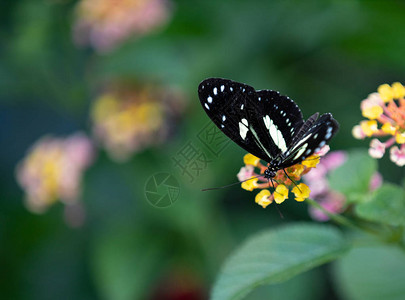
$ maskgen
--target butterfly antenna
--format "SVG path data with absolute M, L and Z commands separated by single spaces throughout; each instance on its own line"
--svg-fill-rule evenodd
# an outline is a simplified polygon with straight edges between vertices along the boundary
M 263 175 L 257 175 L 259 176 L 255 176 L 245 180 L 236 182 L 234 183 L 219 187 L 207 188 L 200 190 L 202 191 L 217 190 L 225 188 L 232 186 L 248 181 L 262 176 Z
M 302 192 L 295 181 L 291 178 L 285 170 L 284 168 L 283 170 L 285 174 L 288 178 L 289 179 L 293 182 L 293 184 L 297 187 L 300 192 Z

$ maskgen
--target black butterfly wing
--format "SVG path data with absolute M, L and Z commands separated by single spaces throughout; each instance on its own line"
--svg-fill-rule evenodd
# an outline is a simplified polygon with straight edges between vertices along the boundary
M 339 128 L 338 122 L 334 119 L 330 113 L 323 114 L 317 121 L 318 114 L 311 116 L 298 133 L 296 137 L 294 137 L 293 142 L 289 148 L 284 154 L 279 166 L 280 168 L 286 168 L 302 161 L 313 154 L 318 151 L 329 142 L 332 137 L 336 134 Z
M 280 95 L 279 92 L 271 90 L 261 90 L 256 93 L 257 96 L 255 117 L 252 118 L 252 122 L 255 127 L 260 127 L 264 133 L 264 136 L 270 136 L 271 143 L 266 146 L 277 149 L 277 155 L 272 157 L 274 158 L 286 151 L 293 141 L 294 137 L 297 133 L 304 123 L 302 113 L 298 106 L 295 103 L 295 102 L 286 96 Z
M 248 129 L 248 113 L 245 106 L 252 103 L 256 93 L 254 89 L 247 85 L 224 79 L 216 78 L 210 78 L 201 82 L 198 89 L 199 98 L 202 105 L 207 114 L 217 127 L 236 143 L 250 153 L 264 160 L 269 161 L 270 157 L 258 144 L 253 134 Z
M 209 78 L 200 83 L 198 90 L 200 101 L 207 114 L 218 127 L 222 131 L 235 142 L 244 149 L 250 153 L 268 162 L 277 157 L 287 150 L 288 145 L 292 142 L 294 134 L 301 128 L 303 124 L 302 113 L 293 101 L 287 97 L 281 95 L 277 92 L 269 90 L 265 90 L 256 92 L 253 87 L 229 80 L 217 78 Z

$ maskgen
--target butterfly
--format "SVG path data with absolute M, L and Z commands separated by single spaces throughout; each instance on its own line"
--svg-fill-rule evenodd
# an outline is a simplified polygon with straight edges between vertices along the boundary
M 237 144 L 245 150 L 268 163 L 268 168 L 264 171 L 264 176 L 270 179 L 275 177 L 277 171 L 297 164 L 318 151 L 329 142 L 332 137 L 337 133 L 339 125 L 329 112 L 319 117 L 319 113 L 315 113 L 305 121 L 301 111 L 294 101 L 276 91 L 270 90 L 256 90 L 248 85 L 223 78 L 209 78 L 199 83 L 198 92 L 200 101 L 206 113 L 219 129 Z

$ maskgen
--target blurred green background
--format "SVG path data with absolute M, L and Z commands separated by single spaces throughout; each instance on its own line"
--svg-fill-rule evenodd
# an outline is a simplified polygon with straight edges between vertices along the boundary
M 243 164 L 244 151 L 231 143 L 216 156 L 201 142 L 199 133 L 210 123 L 199 103 L 197 89 L 199 82 L 208 77 L 223 77 L 247 83 L 258 89 L 275 89 L 295 100 L 306 118 L 315 112 L 331 112 L 340 123 L 340 131 L 331 144 L 332 150 L 368 147 L 368 141 L 358 141 L 351 136 L 351 129 L 362 119 L 359 104 L 382 83 L 402 82 L 405 75 L 405 4 L 400 1 L 253 1 L 173 0 L 169 5 L 169 20 L 159 28 L 136 38 L 130 35 L 109 53 L 100 53 L 89 47 L 78 47 L 73 40 L 73 25 L 77 20 L 76 7 L 80 1 L 59 0 L 3 0 L 0 12 L 0 136 L 1 190 L 0 209 L 0 298 L 5 299 L 206 299 L 224 258 L 248 236 L 263 229 L 298 220 L 309 220 L 306 204 L 289 200 L 279 207 L 285 219 L 280 217 L 273 205 L 264 210 L 254 202 L 254 193 L 244 191 L 238 186 L 217 191 L 201 192 L 202 188 L 225 185 L 236 181 L 236 175 Z M 81 201 L 86 213 L 85 223 L 78 228 L 71 228 L 63 221 L 63 204 L 57 203 L 43 214 L 32 214 L 23 205 L 24 191 L 16 184 L 15 167 L 23 158 L 32 144 L 44 135 L 64 136 L 83 130 L 91 136 L 90 107 L 104 83 L 128 78 L 140 82 L 175 88 L 184 94 L 185 108 L 174 124 L 174 132 L 164 143 L 133 154 L 127 162 L 119 163 L 111 159 L 103 149 L 98 149 L 96 159 L 83 176 Z M 248 299 L 344 299 L 327 267 L 322 267 L 277 286 L 256 290 Z M 145 184 L 152 174 L 166 171 L 179 181 L 180 193 L 176 202 L 168 208 L 160 209 L 149 204 L 145 196 Z M 173 163 L 173 159 L 190 141 L 211 160 L 192 181 Z M 403 171 L 395 166 L 385 157 L 380 162 L 380 170 L 387 181 L 396 182 Z

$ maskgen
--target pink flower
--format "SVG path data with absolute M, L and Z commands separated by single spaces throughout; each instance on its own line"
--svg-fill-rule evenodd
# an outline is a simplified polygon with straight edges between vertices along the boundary
M 16 171 L 17 181 L 25 191 L 26 195 L 26 204 L 29 210 L 36 212 L 43 212 L 52 204 L 59 200 L 67 204 L 71 204 L 75 203 L 79 200 L 80 192 L 80 184 L 83 172 L 91 163 L 94 155 L 93 148 L 89 139 L 83 133 L 79 133 L 65 139 L 50 137 L 45 137 L 39 140 L 31 149 L 23 161 L 18 164 Z
M 385 152 L 385 143 L 381 143 L 378 139 L 372 139 L 370 143 L 369 153 L 371 157 L 379 159 L 380 158 L 382 158 Z
M 66 153 L 69 157 L 69 161 L 70 161 L 75 165 L 82 167 L 87 167 L 92 160 L 93 162 L 94 156 L 93 145 L 87 136 L 83 133 L 76 133 L 65 140 L 65 147 Z
M 241 182 L 251 178 L 255 176 L 257 176 L 256 175 L 254 171 L 254 166 L 252 165 L 247 165 L 243 167 L 242 167 L 237 175 L 238 180 Z
M 362 129 L 360 125 L 357 125 L 353 127 L 352 131 L 352 135 L 357 139 L 363 139 L 367 136 L 366 135 Z
M 305 181 L 311 189 L 311 196 L 315 198 L 328 192 L 329 190 L 329 184 L 326 176 L 328 172 L 338 167 L 343 164 L 346 160 L 347 156 L 345 152 L 341 151 L 336 151 L 332 152 L 323 157 L 318 166 L 305 176 Z
M 398 165 L 398 166 L 402 166 L 401 167 L 405 165 L 405 150 L 404 146 L 405 144 L 403 144 L 402 146 L 401 144 L 401 149 L 398 148 L 398 146 L 393 146 L 390 150 L 390 157 L 391 161 Z
M 325 209 L 331 213 L 336 214 L 344 212 L 346 200 L 344 195 L 331 189 L 327 177 L 328 172 L 337 168 L 344 164 L 347 159 L 347 154 L 343 151 L 334 151 L 325 156 L 318 165 L 317 167 L 304 177 L 305 182 L 307 183 L 311 190 L 311 195 L 315 201 L 316 201 Z M 330 218 L 320 210 L 314 207 L 310 206 L 309 211 L 310 216 L 315 220 L 320 221 L 326 221 Z M 382 177 L 380 173 L 376 172 L 373 175 L 370 181 L 369 190 L 372 191 L 378 188 L 382 183 Z M 405 153 L 404 158 L 405 160 Z
M 331 213 L 336 214 L 343 212 L 345 203 L 346 201 L 345 196 L 339 193 L 332 191 L 330 191 L 322 197 L 318 197 L 317 202 L 326 210 Z M 309 209 L 309 213 L 311 217 L 315 220 L 323 222 L 329 220 L 329 217 L 320 210 L 310 205 Z
M 311 197 L 315 198 L 326 193 L 329 189 L 329 184 L 326 178 L 324 177 L 322 177 L 314 181 L 306 180 L 306 182 L 311 191 Z
M 384 103 L 379 94 L 379 93 L 376 92 L 374 93 L 369 94 L 368 98 L 365 99 L 361 102 L 360 107 L 362 111 L 372 108 L 376 106 L 382 106 Z
M 321 162 L 324 167 L 329 171 L 333 170 L 342 165 L 347 159 L 347 154 L 343 151 L 333 151 L 335 152 L 331 152 L 329 155 L 325 156 Z
M 363 139 L 366 137 L 387 138 L 385 142 L 375 139 L 371 140 L 369 152 L 370 156 L 377 159 L 381 158 L 384 154 L 386 149 L 390 148 L 391 160 L 400 166 L 404 165 L 402 154 L 403 150 L 402 146 L 405 142 L 405 88 L 400 82 L 396 82 L 391 85 L 385 84 L 379 86 L 376 93 L 370 94 L 367 99 L 363 100 L 361 106 L 362 115 L 367 119 L 360 122 L 360 124 L 355 126 L 352 131 L 354 138 Z M 392 148 L 395 143 L 401 147 L 401 150 L 396 146 Z
M 370 191 L 373 191 L 380 187 L 382 185 L 383 181 L 382 175 L 378 172 L 375 172 L 372 177 L 370 181 L 369 188 Z
M 315 154 L 320 156 L 322 157 L 326 155 L 330 150 L 330 146 L 328 145 L 323 146 L 318 152 L 315 153 Z
M 131 36 L 142 36 L 165 24 L 169 19 L 170 15 L 169 2 L 164 0 L 82 0 L 77 4 L 77 20 L 74 29 L 74 38 L 76 43 L 80 45 L 90 45 L 100 52 L 105 53 L 112 50 Z

